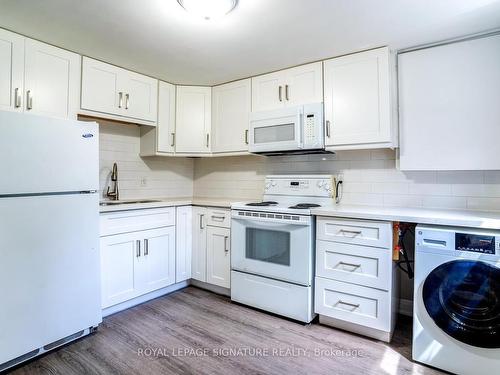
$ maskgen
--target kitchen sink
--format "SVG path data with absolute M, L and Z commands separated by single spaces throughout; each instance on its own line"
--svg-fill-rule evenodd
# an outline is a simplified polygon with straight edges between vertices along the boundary
M 99 205 L 102 206 L 111 206 L 116 205 L 131 204 L 150 203 L 161 202 L 161 200 L 131 200 L 129 201 L 108 201 L 100 202 Z

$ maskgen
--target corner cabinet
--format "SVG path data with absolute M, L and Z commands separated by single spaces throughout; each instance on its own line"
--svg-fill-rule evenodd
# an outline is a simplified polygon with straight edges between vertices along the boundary
M 262 111 L 275 109 L 303 104 L 319 102 L 323 102 L 323 87 L 322 62 L 317 62 L 255 77 L 252 78 L 252 111 Z
M 176 138 L 175 150 L 177 153 L 194 154 L 205 154 L 210 153 L 211 113 L 211 87 L 189 86 L 177 86 L 176 107 L 176 130 L 175 134 Z
M 92 59 L 83 56 L 82 71 L 81 113 L 86 114 L 139 123 L 145 125 L 156 125 L 157 117 L 158 80 Z
M 251 111 L 251 79 L 246 79 L 212 87 L 212 153 L 225 153 L 248 152 L 249 133 L 248 135 L 249 116 Z
M 79 104 L 80 82 L 80 56 L 74 53 L 0 29 L 0 109 L 23 112 L 55 117 L 76 119 Z
M 324 62 L 324 98 L 326 130 L 325 143 L 328 149 L 337 150 L 350 149 L 389 148 L 397 147 L 396 134 L 391 107 L 391 78 L 390 55 L 387 47 L 381 48 L 331 59 Z

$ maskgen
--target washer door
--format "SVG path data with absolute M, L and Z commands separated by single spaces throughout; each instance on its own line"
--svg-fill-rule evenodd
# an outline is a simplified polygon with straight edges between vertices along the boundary
M 423 301 L 426 309 L 430 316 L 439 327 L 450 336 L 464 343 L 478 347 L 487 348 L 500 348 L 500 269 L 480 261 L 458 260 L 442 264 L 431 272 L 426 279 L 423 286 Z

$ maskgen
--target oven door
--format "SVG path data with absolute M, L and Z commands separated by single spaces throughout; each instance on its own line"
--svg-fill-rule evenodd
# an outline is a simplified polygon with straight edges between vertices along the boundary
M 308 286 L 312 284 L 313 251 L 312 236 L 313 228 L 311 224 L 310 217 L 302 216 L 295 223 L 291 220 L 262 218 L 258 217 L 250 218 L 240 218 L 233 214 L 231 229 L 231 247 L 232 251 L 231 266 L 233 270 L 259 275 L 275 279 Z M 262 214 L 268 216 L 270 214 Z
M 299 150 L 303 147 L 302 140 L 303 107 L 294 107 L 289 108 L 252 113 L 250 123 L 250 134 L 249 151 L 254 153 L 278 151 L 286 151 Z

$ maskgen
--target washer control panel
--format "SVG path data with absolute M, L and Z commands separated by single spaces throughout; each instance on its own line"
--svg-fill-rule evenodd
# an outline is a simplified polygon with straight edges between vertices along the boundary
M 464 233 L 455 233 L 455 249 L 461 251 L 465 251 L 477 253 L 489 254 L 493 254 L 500 253 L 500 238 L 491 235 L 487 235 Z

